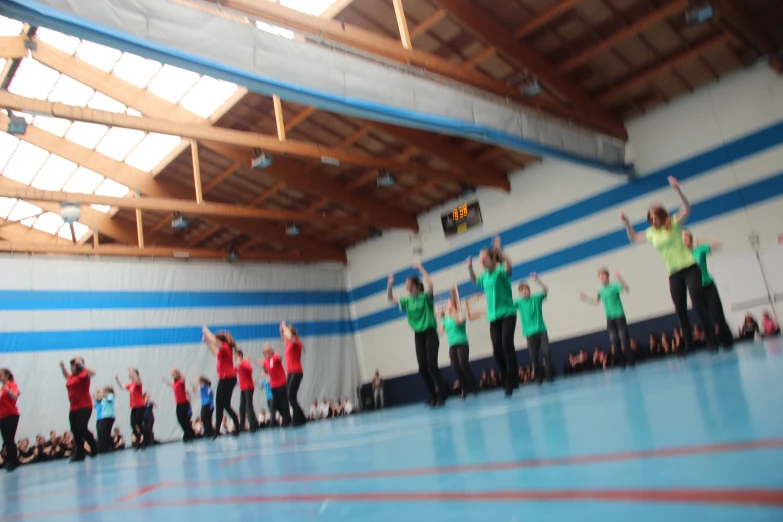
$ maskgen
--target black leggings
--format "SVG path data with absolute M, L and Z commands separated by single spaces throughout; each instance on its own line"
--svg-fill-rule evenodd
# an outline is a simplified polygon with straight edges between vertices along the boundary
M 215 433 L 219 433 L 222 425 L 224 411 L 228 414 L 234 423 L 237 432 L 241 431 L 242 426 L 236 413 L 231 406 L 231 397 L 237 382 L 236 378 L 219 379 L 216 392 L 215 401 L 216 402 Z
M 97 422 L 97 434 L 98 448 L 100 453 L 108 452 L 111 448 L 112 437 L 111 432 L 115 421 L 115 417 L 105 417 Z
M 634 365 L 634 356 L 633 352 L 630 348 L 630 338 L 626 318 L 623 316 L 616 318 L 607 320 L 607 328 L 610 339 L 610 346 L 616 349 L 615 353 L 620 353 L 620 347 L 622 350 L 623 356 L 626 364 L 630 365 Z
M 15 439 L 17 429 L 19 421 L 19 415 L 12 415 L 0 420 L 0 431 L 7 454 L 6 459 L 6 464 L 19 465 L 18 456 L 18 451 Z
M 204 436 L 208 437 L 212 437 L 214 433 L 213 424 L 212 426 L 213 409 L 212 405 L 201 406 L 201 417 L 204 428 Z
M 303 372 L 297 372 L 295 373 L 289 373 L 287 379 L 287 390 L 289 403 L 293 410 L 293 425 L 298 426 L 305 424 L 307 420 L 306 416 L 299 403 L 297 397 L 298 393 L 303 377 Z
M 280 415 L 282 420 L 282 426 L 285 427 L 291 425 L 291 416 L 288 402 L 286 385 L 271 389 L 273 398 L 272 400 L 275 408 Z M 274 420 L 274 410 L 271 414 Z
M 551 351 L 547 332 L 541 332 L 527 337 L 529 354 L 535 377 L 541 383 L 544 378 L 544 373 L 546 373 L 546 378 L 551 381 L 553 377 L 553 371 L 551 357 Z M 538 363 L 538 358 L 539 350 L 542 354 L 543 370 Z
M 449 355 L 453 370 L 459 382 L 464 395 L 471 392 L 477 392 L 478 390 L 474 373 L 470 365 L 469 358 L 469 346 L 466 344 L 458 344 L 449 347 Z
M 733 346 L 733 336 L 725 318 L 723 306 L 717 287 L 713 282 L 703 287 L 703 293 L 707 306 L 710 317 L 715 327 L 717 340 L 725 347 Z
M 137 445 L 144 448 L 152 442 L 144 427 L 144 418 L 146 407 L 140 407 L 138 408 L 132 408 L 130 415 L 130 421 L 132 432 L 137 433 L 137 437 L 142 436 L 138 441 Z
M 70 428 L 74 439 L 74 456 L 83 457 L 84 453 L 84 445 L 85 440 L 89 446 L 91 454 L 96 455 L 98 451 L 97 443 L 93 435 L 88 428 L 90 418 L 92 414 L 92 408 L 83 408 L 69 413 Z
M 193 430 L 188 416 L 189 404 L 187 403 L 184 403 L 176 405 L 176 416 L 179 423 L 183 431 L 184 436 L 183 440 L 186 442 L 195 439 L 195 434 Z
M 415 347 L 419 373 L 423 379 L 430 397 L 429 402 L 444 401 L 448 394 L 448 389 L 440 371 L 438 364 L 439 337 L 436 329 L 433 328 L 422 332 L 415 332 Z M 439 388 L 436 394 L 435 385 Z
M 253 403 L 254 388 L 248 390 L 240 391 L 240 409 L 239 416 L 241 429 L 244 430 L 246 419 L 248 426 L 250 432 L 255 432 L 258 427 L 257 419 Z
M 507 395 L 510 395 L 517 386 L 518 378 L 518 364 L 514 342 L 514 336 L 517 319 L 516 315 L 512 315 L 507 317 L 490 322 L 490 334 L 493 347 L 493 356 L 499 368 L 501 382 L 505 387 Z
M 708 347 L 715 347 L 715 329 L 711 320 L 706 302 L 702 285 L 702 273 L 698 266 L 694 264 L 669 276 L 670 291 L 685 345 L 683 353 L 693 350 L 693 338 L 691 326 L 688 314 L 688 308 L 687 297 L 690 296 L 693 307 L 703 325 Z

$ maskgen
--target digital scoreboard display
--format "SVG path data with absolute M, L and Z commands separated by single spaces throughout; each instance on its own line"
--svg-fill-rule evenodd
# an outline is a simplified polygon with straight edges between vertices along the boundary
M 473 228 L 481 225 L 483 221 L 478 201 L 468 203 L 463 203 L 455 207 L 448 212 L 442 215 L 442 225 L 445 236 L 448 237 L 464 233 Z

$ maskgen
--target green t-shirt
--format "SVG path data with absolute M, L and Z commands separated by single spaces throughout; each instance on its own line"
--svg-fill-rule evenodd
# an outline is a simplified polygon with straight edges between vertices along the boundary
M 694 248 L 692 252 L 693 258 L 700 269 L 702 274 L 702 285 L 705 286 L 713 283 L 713 281 L 707 267 L 707 257 L 711 252 L 711 247 L 708 245 L 701 245 Z
M 510 279 L 502 264 L 496 267 L 494 271 L 486 271 L 479 276 L 476 281 L 476 286 L 485 292 L 487 307 L 487 317 L 489 322 L 515 315 L 516 311 L 513 299 Z
M 615 282 L 602 286 L 599 290 L 596 297 L 603 303 L 607 320 L 617 319 L 625 316 L 620 294 L 623 292 L 623 284 Z
M 400 309 L 405 312 L 409 324 L 414 332 L 423 332 L 437 327 L 437 324 L 434 312 L 434 297 L 426 292 L 415 296 L 401 297 L 399 300 Z
M 443 319 L 443 324 L 447 338 L 450 347 L 461 344 L 468 345 L 468 339 L 466 331 L 466 322 L 458 323 L 456 319 L 447 315 Z
M 522 325 L 523 334 L 527 337 L 546 332 L 547 331 L 543 316 L 542 306 L 543 302 L 546 298 L 546 294 L 540 292 L 530 296 L 529 298 L 520 298 L 515 301 L 514 304 L 519 313 Z
M 682 237 L 682 230 L 680 225 L 677 220 L 676 216 L 672 216 L 671 221 L 672 222 L 671 231 L 664 228 L 656 229 L 650 226 L 646 231 L 646 235 L 647 241 L 652 243 L 659 252 L 662 258 L 669 275 L 671 275 L 681 270 L 689 267 L 695 264 L 694 258 L 692 253 L 684 244 Z

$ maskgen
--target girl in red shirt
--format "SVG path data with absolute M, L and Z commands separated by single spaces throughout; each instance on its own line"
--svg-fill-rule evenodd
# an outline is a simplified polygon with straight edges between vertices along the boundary
M 202 340 L 217 358 L 217 371 L 219 379 L 215 399 L 216 404 L 215 431 L 213 439 L 219 437 L 224 411 L 230 416 L 236 428 L 233 435 L 237 437 L 241 433 L 239 419 L 236 413 L 231 406 L 231 396 L 237 383 L 236 370 L 233 363 L 233 351 L 236 347 L 233 337 L 229 332 L 225 331 L 212 334 L 205 324 L 202 328 L 203 335 Z
M 16 405 L 17 399 L 20 393 L 13 376 L 10 370 L 4 368 L 0 370 L 0 431 L 7 454 L 5 462 L 5 467 L 8 472 L 13 472 L 19 465 L 17 447 L 15 441 L 15 437 L 19 420 L 19 412 Z
M 234 353 L 236 362 L 236 367 L 239 379 L 240 393 L 240 406 L 239 417 L 240 421 L 239 428 L 244 431 L 246 418 L 248 423 L 248 428 L 251 433 L 255 433 L 258 427 L 258 423 L 253 404 L 254 386 L 253 375 L 252 377 L 253 368 L 250 361 L 244 359 L 242 350 L 235 349 Z
M 275 409 L 280 415 L 282 419 L 282 426 L 287 428 L 291 423 L 291 418 L 286 388 L 286 375 L 279 354 L 276 353 L 271 346 L 267 344 L 263 348 L 264 360 L 256 360 L 256 364 L 260 366 L 269 380 L 272 394 L 272 400 Z
M 304 349 L 294 326 L 281 322 L 280 327 L 281 336 L 285 345 L 284 357 L 288 376 L 287 381 L 288 400 L 293 410 L 293 426 L 301 426 L 306 424 L 307 419 L 304 412 L 298 402 L 297 396 L 303 377 L 303 369 L 301 363 L 301 359 Z
M 187 443 L 195 439 L 196 437 L 189 419 L 188 414 L 190 407 L 184 378 L 179 370 L 176 367 L 171 370 L 171 382 L 163 376 L 162 381 L 172 387 L 174 393 L 176 408 L 176 417 L 183 431 L 183 442 Z
M 65 362 L 60 362 L 61 369 L 66 381 L 70 406 L 69 421 L 74 440 L 74 451 L 70 461 L 73 462 L 85 460 L 84 442 L 86 441 L 90 449 L 90 456 L 95 457 L 98 452 L 97 442 L 88 428 L 89 421 L 92 414 L 92 398 L 90 392 L 90 379 L 95 375 L 95 371 L 85 365 L 84 359 L 79 356 L 70 361 L 70 371 L 66 369 Z
M 127 384 L 123 384 L 120 380 L 118 375 L 115 375 L 115 379 L 121 389 L 125 389 L 129 392 L 131 413 L 130 418 L 131 429 L 133 433 L 141 434 L 142 438 L 136 449 L 143 449 L 147 447 L 151 441 L 151 435 L 144 430 L 144 418 L 146 403 L 144 397 L 142 381 L 138 370 L 128 366 L 128 376 L 130 380 Z

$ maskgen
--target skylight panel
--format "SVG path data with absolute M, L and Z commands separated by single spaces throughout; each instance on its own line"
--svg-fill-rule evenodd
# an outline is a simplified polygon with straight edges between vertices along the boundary
M 111 207 L 106 205 L 97 205 L 93 204 L 89 206 L 93 209 L 103 213 L 108 213 L 111 209 Z
M 152 93 L 172 103 L 177 103 L 193 86 L 199 79 L 199 74 L 169 65 L 164 65 L 150 83 L 147 88 Z
M 74 222 L 73 224 L 74 232 L 76 236 L 76 242 L 80 241 L 89 230 L 89 227 L 79 222 Z M 58 236 L 65 239 L 73 241 L 70 230 L 70 226 L 63 224 L 58 232 Z
M 204 118 L 208 118 L 217 109 L 237 90 L 236 84 L 217 80 L 208 76 L 203 76 L 182 99 L 180 104 L 184 108 Z
M 97 146 L 95 150 L 118 161 L 123 161 L 125 158 L 146 135 L 143 131 L 113 127 L 109 131 L 103 138 Z
M 104 125 L 80 122 L 74 122 L 64 137 L 70 140 L 92 150 L 108 131 L 108 127 Z
M 294 39 L 294 34 L 292 31 L 260 21 L 256 21 L 255 24 L 256 28 L 262 31 L 281 36 L 288 39 Z
M 39 27 L 36 32 L 35 35 L 38 39 L 72 56 L 80 44 L 80 40 L 77 38 L 69 36 L 59 32 L 48 29 L 43 27 Z
M 86 105 L 88 101 L 92 98 L 94 91 L 93 89 L 65 75 L 61 75 L 59 79 L 53 88 L 49 95 L 48 100 L 52 102 L 59 102 L 71 105 L 82 107 Z
M 72 122 L 68 120 L 46 116 L 35 116 L 33 120 L 33 125 L 43 130 L 60 137 L 63 137 L 71 126 Z
M 40 215 L 33 225 L 33 228 L 53 235 L 62 227 L 63 223 L 62 219 L 59 215 L 49 212 Z
M 20 35 L 23 28 L 23 23 L 15 20 L 0 16 L 0 36 L 16 36 Z
M 88 63 L 107 72 L 110 72 L 122 55 L 121 51 L 87 41 L 82 41 L 76 52 L 76 56 Z
M 126 112 L 128 115 L 140 117 L 142 116 L 142 113 L 134 109 L 129 107 L 130 108 L 127 108 Z
M 180 137 L 166 135 L 154 133 L 150 133 L 131 153 L 125 160 L 128 164 L 144 171 L 149 172 L 175 148 L 181 141 Z
M 276 2 L 283 6 L 302 12 L 317 16 L 321 14 L 330 6 L 334 3 L 334 0 L 280 0 Z
M 38 172 L 32 182 L 32 186 L 41 190 L 51 190 L 56 191 L 61 189 L 78 167 L 76 164 L 56 155 L 51 154 Z
M 49 94 L 60 76 L 60 73 L 34 60 L 23 58 L 18 69 L 12 80 L 8 90 L 15 94 L 23 96 L 42 100 L 46 100 Z
M 0 132 L 0 173 L 13 154 L 20 141 L 18 138 L 4 132 Z
M 110 179 L 106 178 L 100 186 L 95 190 L 95 194 L 98 195 L 114 197 L 123 197 L 127 194 L 129 190 L 127 186 L 121 184 Z
M 87 104 L 88 107 L 99 110 L 116 113 L 122 113 L 126 111 L 126 106 L 120 102 L 101 93 L 96 91 Z
M 0 218 L 6 219 L 18 200 L 16 198 L 12 198 L 0 197 Z
M 50 153 L 38 147 L 22 141 L 17 147 L 12 157 L 2 172 L 3 176 L 14 180 L 24 184 L 29 184 L 48 157 Z
M 125 52 L 115 66 L 112 72 L 119 78 L 124 80 L 138 87 L 143 88 L 149 83 L 162 67 L 160 63 Z
M 34 221 L 36 216 L 42 213 L 42 209 L 23 200 L 18 200 L 16 205 L 13 208 L 8 216 L 9 221 L 19 221 L 24 223 L 24 222 L 29 220 L 31 225 Z
M 92 194 L 95 190 L 103 181 L 104 177 L 97 173 L 83 167 L 79 167 L 63 187 L 62 191 L 77 193 Z

